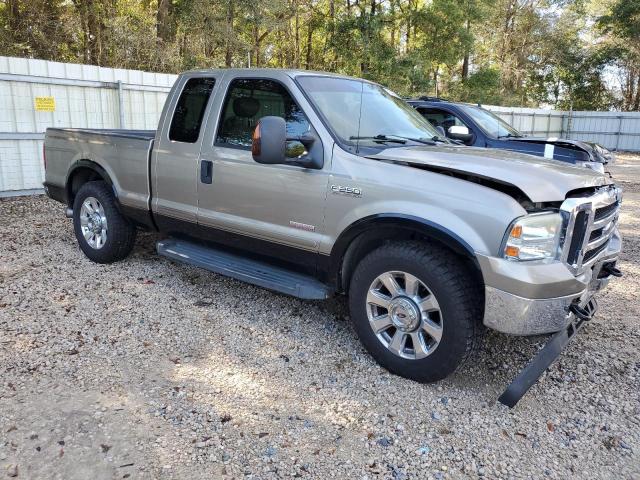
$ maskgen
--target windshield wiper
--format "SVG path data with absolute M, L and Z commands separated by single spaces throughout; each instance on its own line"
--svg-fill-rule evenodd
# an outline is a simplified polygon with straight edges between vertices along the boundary
M 432 141 L 437 142 L 445 143 L 449 143 L 449 141 L 437 135 L 431 138 Z
M 397 143 L 404 144 L 408 141 L 425 144 L 431 145 L 435 145 L 435 142 L 433 140 L 425 139 L 420 139 L 408 137 L 392 134 L 389 135 L 385 134 L 379 134 L 374 136 L 352 136 L 348 138 L 351 140 L 363 140 L 367 139 L 383 143 Z
M 373 136 L 350 136 L 349 139 L 352 140 L 371 140 L 382 143 L 396 143 L 405 144 L 407 140 L 400 138 L 393 138 L 389 136 L 380 134 Z
M 390 135 L 386 137 L 393 137 L 418 143 L 430 145 L 435 145 L 435 142 L 433 138 L 429 139 L 425 138 L 416 138 L 408 137 L 397 135 Z

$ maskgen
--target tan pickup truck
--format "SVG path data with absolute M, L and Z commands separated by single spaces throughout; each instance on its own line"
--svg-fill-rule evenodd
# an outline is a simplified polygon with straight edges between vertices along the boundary
M 47 195 L 65 204 L 82 251 L 93 261 L 106 263 L 124 259 L 132 249 L 138 228 L 159 232 L 158 253 L 178 262 L 185 262 L 270 289 L 306 299 L 323 299 L 336 294 L 348 294 L 354 328 L 370 354 L 388 370 L 417 381 L 437 381 L 452 373 L 472 350 L 484 325 L 508 334 L 527 335 L 555 332 L 552 359 L 539 360 L 503 401 L 512 404 L 550 363 L 572 335 L 595 311 L 594 293 L 620 273 L 615 265 L 622 245 L 616 224 L 622 192 L 602 174 L 556 161 L 512 152 L 459 146 L 444 138 L 422 116 L 391 91 L 368 81 L 329 74 L 282 70 L 202 70 L 181 74 L 168 97 L 157 131 L 47 129 L 45 142 Z

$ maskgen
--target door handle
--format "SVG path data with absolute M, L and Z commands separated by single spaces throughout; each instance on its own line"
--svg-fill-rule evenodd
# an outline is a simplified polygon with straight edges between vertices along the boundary
M 202 160 L 201 163 L 200 174 L 201 182 L 207 184 L 212 184 L 213 171 L 213 165 L 212 161 L 206 160 Z

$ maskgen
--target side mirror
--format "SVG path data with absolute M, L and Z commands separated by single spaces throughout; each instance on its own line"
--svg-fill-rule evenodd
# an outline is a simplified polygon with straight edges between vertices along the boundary
M 287 137 L 285 120 L 281 117 L 275 116 L 265 116 L 260 119 L 252 135 L 252 157 L 257 163 L 266 164 L 283 164 L 296 165 L 304 168 L 321 169 L 323 165 L 322 145 L 312 146 L 317 139 L 312 133 L 294 137 Z
M 285 147 L 285 155 L 287 159 L 296 159 L 301 157 L 308 153 L 305 146 L 301 141 L 297 140 L 290 141 L 288 140 Z
M 268 164 L 276 164 L 285 163 L 286 129 L 286 124 L 284 118 L 275 116 L 267 116 L 260 119 L 252 135 L 252 147 L 251 149 L 253 158 L 257 163 Z
M 470 144 L 473 140 L 473 135 L 466 126 L 455 125 L 448 128 L 447 136 L 452 139 L 459 140 L 466 144 Z

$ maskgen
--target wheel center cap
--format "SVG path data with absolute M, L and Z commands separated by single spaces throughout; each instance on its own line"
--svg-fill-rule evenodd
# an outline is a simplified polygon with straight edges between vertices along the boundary
M 392 300 L 389 312 L 393 325 L 402 331 L 411 331 L 418 327 L 420 320 L 420 313 L 415 303 L 407 298 L 399 297 Z
M 102 220 L 99 214 L 94 214 L 91 216 L 91 220 L 88 225 L 89 227 L 94 233 L 98 233 L 102 231 Z

